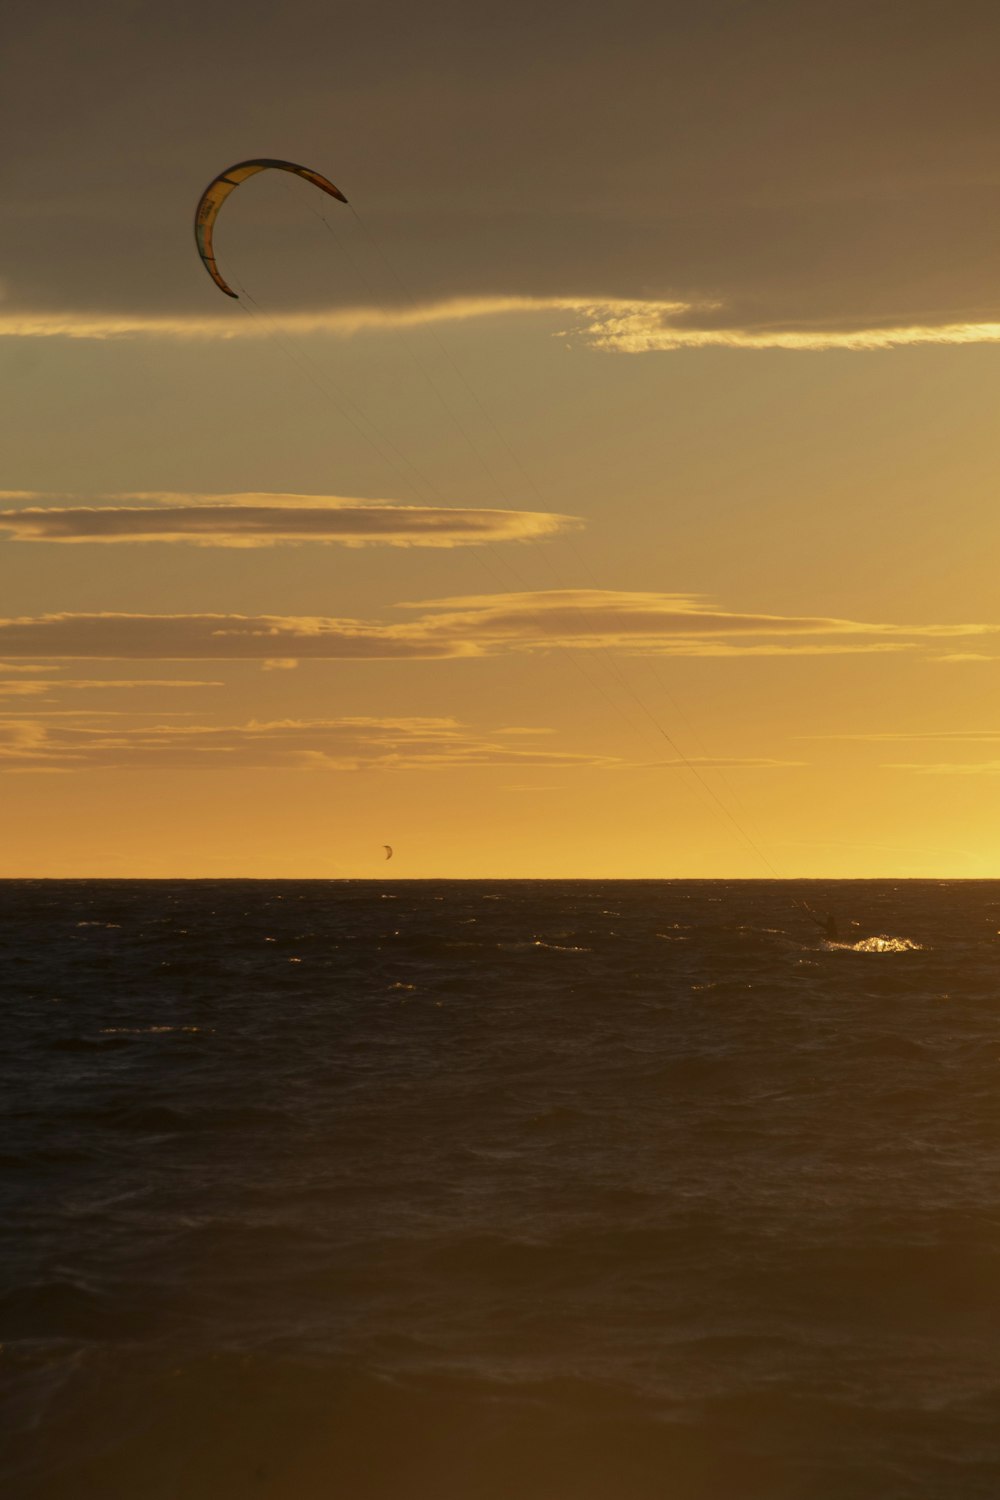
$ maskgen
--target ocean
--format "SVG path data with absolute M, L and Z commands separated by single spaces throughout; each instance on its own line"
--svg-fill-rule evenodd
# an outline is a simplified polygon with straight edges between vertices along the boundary
M 1 1018 L 0 1375 L 4 1416 L 0 1490 L 8 1500 L 808 1500 L 997 1500 L 1000 1472 L 1000 885 L 984 882 L 100 881 L 0 882 Z M 840 940 L 828 941 L 795 900 L 836 915 Z

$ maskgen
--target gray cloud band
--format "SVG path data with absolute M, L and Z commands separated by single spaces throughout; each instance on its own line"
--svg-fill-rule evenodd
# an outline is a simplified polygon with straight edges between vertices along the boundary
M 0 654 L 11 659 L 232 660 L 418 660 L 476 656 L 557 646 L 612 647 L 637 653 L 706 656 L 816 654 L 913 650 L 927 641 L 998 633 L 1000 626 L 990 623 L 904 625 L 862 622 L 828 617 L 789 616 L 723 611 L 683 596 L 591 590 L 461 597 L 408 606 L 418 617 L 390 623 L 314 617 L 216 615 L 64 614 L 0 620 Z
M 901 47 L 899 7 L 847 0 L 835 6 L 627 0 L 613 7 L 554 2 L 543 16 L 526 0 L 510 0 L 502 27 L 457 0 L 421 7 L 385 0 L 352 12 L 291 0 L 279 10 L 178 0 L 155 26 L 125 25 L 122 5 L 53 0 L 44 7 L 16 7 L 5 40 L 19 64 L 5 81 L 3 106 L 20 147 L 5 163 L 4 267 L 10 309 L 198 314 L 214 293 L 184 235 L 198 191 L 208 176 L 261 136 L 252 102 L 267 82 L 268 120 L 281 123 L 275 150 L 299 149 L 343 186 L 406 273 L 416 300 L 503 294 L 726 304 L 731 326 L 763 328 L 780 319 L 797 328 L 992 321 L 1000 315 L 993 254 L 1000 224 L 994 181 L 1000 138 L 994 100 L 996 8 L 986 0 L 910 0 Z M 331 264 L 329 236 L 304 201 L 311 188 L 259 181 L 227 210 L 227 244 L 299 308 L 349 301 L 358 282 Z M 351 245 L 366 270 L 378 267 L 361 239 Z M 337 88 L 330 89 L 329 57 L 337 57 Z
M 0 511 L 0 529 L 17 541 L 68 543 L 179 543 L 223 547 L 257 547 L 311 542 L 358 546 L 433 547 L 446 548 L 502 541 L 538 539 L 577 526 L 575 518 L 547 513 L 483 509 L 411 506 L 320 497 L 280 495 L 206 496 L 135 496 L 143 504 L 17 506 Z

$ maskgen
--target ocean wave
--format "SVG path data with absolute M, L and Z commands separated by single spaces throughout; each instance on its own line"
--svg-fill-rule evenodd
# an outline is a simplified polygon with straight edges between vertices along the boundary
M 822 945 L 829 950 L 865 953 L 896 953 L 924 951 L 924 946 L 908 938 L 885 935 L 876 935 L 848 943 L 827 941 Z

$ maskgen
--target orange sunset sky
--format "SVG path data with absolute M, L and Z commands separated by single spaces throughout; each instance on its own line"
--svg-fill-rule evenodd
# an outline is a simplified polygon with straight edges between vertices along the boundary
M 1000 590 L 997 585 L 1000 368 L 1000 110 L 995 75 L 1000 19 L 993 4 L 627 3 L 615 7 L 375 3 L 351 12 L 298 0 L 281 8 L 62 2 L 15 8 L 0 251 L 0 748 L 3 876 L 1000 877 Z M 305 162 L 346 192 L 350 208 L 281 172 L 242 185 L 219 213 L 215 251 L 241 298 L 224 298 L 197 259 L 191 221 L 201 189 L 229 164 L 260 155 Z

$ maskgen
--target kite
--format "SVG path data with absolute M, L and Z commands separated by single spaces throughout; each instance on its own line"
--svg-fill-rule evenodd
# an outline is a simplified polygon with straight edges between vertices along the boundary
M 393 851 L 391 846 L 387 845 L 381 846 L 385 849 L 386 853 L 386 860 L 391 859 L 393 855 Z
M 195 233 L 199 254 L 209 273 L 219 288 L 228 296 L 238 299 L 238 294 L 227 284 L 218 269 L 213 250 L 213 232 L 219 209 L 234 189 L 251 176 L 268 169 L 280 169 L 297 175 L 344 203 L 348 201 L 343 193 L 323 176 L 301 165 L 278 159 L 261 158 L 241 162 L 233 165 L 213 179 L 203 193 L 197 207 L 195 218 Z

